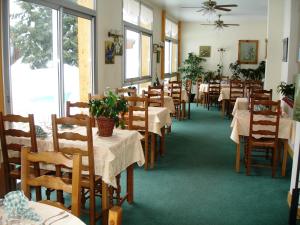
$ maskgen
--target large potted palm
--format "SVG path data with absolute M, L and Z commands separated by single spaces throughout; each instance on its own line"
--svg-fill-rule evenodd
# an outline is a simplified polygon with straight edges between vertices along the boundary
M 116 95 L 112 92 L 110 91 L 107 96 L 102 99 L 93 99 L 89 101 L 89 106 L 90 112 L 93 117 L 95 117 L 98 127 L 98 135 L 100 136 L 107 137 L 112 136 L 113 131 L 114 127 L 124 126 L 124 122 L 122 118 L 122 114 L 123 115 L 128 111 L 127 102 L 125 98 L 121 96 L 121 97 Z
M 189 53 L 188 56 L 188 58 L 184 61 L 182 66 L 178 68 L 178 71 L 184 75 L 182 78 L 184 81 L 189 80 L 191 80 L 193 84 L 194 85 L 195 85 L 198 78 L 203 77 L 201 76 L 205 73 L 201 64 L 207 60 L 193 53 Z M 195 93 L 192 93 L 191 96 L 191 102 L 193 102 L 193 98 L 195 97 Z M 193 87 L 192 90 L 194 89 Z

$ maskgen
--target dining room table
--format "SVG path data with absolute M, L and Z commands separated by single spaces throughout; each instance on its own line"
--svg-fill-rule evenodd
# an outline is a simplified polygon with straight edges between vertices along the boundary
M 114 129 L 112 137 L 100 137 L 98 134 L 98 128 L 92 128 L 93 137 L 94 155 L 95 175 L 102 176 L 102 199 L 101 197 L 102 205 L 102 223 L 103 225 L 108 223 L 108 211 L 110 206 L 109 197 L 109 186 L 117 187 L 117 181 L 116 176 L 125 171 L 127 172 L 127 203 L 132 204 L 134 200 L 133 188 L 134 184 L 133 176 L 134 170 L 134 163 L 141 167 L 144 165 L 145 161 L 143 149 L 141 142 L 142 136 L 138 131 L 130 130 Z M 37 139 L 38 152 L 49 151 L 53 150 L 53 139 L 50 131 L 48 131 L 48 137 L 38 138 Z M 75 147 L 84 149 L 86 147 L 84 142 L 71 142 L 63 139 L 60 144 L 63 148 L 63 146 Z M 66 132 L 70 131 L 78 133 L 82 133 L 86 131 L 81 127 L 70 128 L 62 129 Z M 17 141 L 21 144 L 25 145 L 30 145 L 30 140 L 26 138 L 18 138 Z M 12 142 L 15 137 L 11 137 L 7 139 L 7 143 Z M 55 170 L 55 168 L 47 165 L 44 169 L 51 169 Z M 83 160 L 83 164 L 88 164 L 86 156 Z M 2 162 L 2 158 L 0 153 L 0 162 Z
M 79 218 L 68 212 L 56 207 L 45 204 L 32 201 L 28 201 L 28 207 L 42 219 L 38 222 L 35 222 L 35 221 L 22 218 L 22 217 L 16 221 L 14 221 L 15 223 L 12 223 L 13 221 L 8 221 L 7 220 L 5 211 L 3 207 L 4 206 L 0 206 L 0 224 L 10 224 L 9 222 L 12 224 L 36 225 L 53 225 L 51 224 L 60 225 L 85 225 L 85 223 L 79 219 Z
M 240 149 L 241 137 L 248 137 L 250 128 L 250 110 L 236 110 L 231 123 L 231 129 L 232 129 L 230 137 L 232 141 L 236 143 L 236 160 L 235 164 L 236 172 L 240 172 L 240 165 L 241 153 Z M 281 175 L 284 176 L 286 175 L 286 167 L 288 152 L 288 141 L 293 143 L 295 139 L 294 121 L 288 117 L 284 116 L 280 118 L 279 127 L 278 138 L 283 141 L 283 155 L 281 171 Z

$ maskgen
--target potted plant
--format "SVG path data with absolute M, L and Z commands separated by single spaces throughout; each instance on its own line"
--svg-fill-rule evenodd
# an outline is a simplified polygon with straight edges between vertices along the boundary
M 295 85 L 293 84 L 288 84 L 285 82 L 281 82 L 277 87 L 277 92 L 282 94 L 284 96 L 291 100 L 294 100 L 295 90 Z
M 113 92 L 109 91 L 108 95 L 102 99 L 93 99 L 89 101 L 89 107 L 91 115 L 96 119 L 98 127 L 98 135 L 100 136 L 107 137 L 112 136 L 114 126 L 119 127 L 119 125 L 124 126 L 124 121 L 122 120 L 120 115 L 124 115 L 128 110 L 127 103 L 126 99 L 122 96 L 120 97 L 114 94 Z
M 201 66 L 202 62 L 206 61 L 207 60 L 193 53 L 189 53 L 188 56 L 188 58 L 184 61 L 182 66 L 178 68 L 178 71 L 185 75 L 181 78 L 184 80 L 191 80 L 193 84 L 194 85 L 195 85 L 198 78 L 201 77 L 204 72 L 202 65 Z M 193 100 L 195 96 L 195 95 L 193 92 L 191 95 L 191 100 Z

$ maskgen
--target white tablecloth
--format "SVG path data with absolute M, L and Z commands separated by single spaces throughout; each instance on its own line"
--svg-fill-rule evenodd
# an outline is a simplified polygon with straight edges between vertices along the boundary
M 232 114 L 234 116 L 237 110 L 248 110 L 248 106 L 249 104 L 248 105 L 248 101 L 249 103 L 248 98 L 237 98 L 233 109 Z
M 239 136 L 249 136 L 250 122 L 250 114 L 249 110 L 237 110 L 233 118 L 231 125 L 232 130 L 230 138 L 236 143 L 239 143 Z M 280 118 L 279 128 L 279 132 L 278 137 L 281 139 L 289 139 L 293 144 L 294 136 L 294 129 L 293 122 L 294 121 L 289 118 Z
M 42 221 L 43 221 L 52 216 L 56 215 L 64 210 L 62 210 L 62 209 L 48 205 L 40 203 L 30 201 L 29 203 L 29 207 L 34 209 L 35 212 L 42 217 Z M 64 217 L 65 215 L 69 216 L 65 218 L 54 223 L 56 225 L 85 225 L 85 223 L 83 222 L 78 218 L 70 213 L 66 212 L 62 215 L 60 215 L 49 220 L 47 220 L 46 224 L 53 222 L 57 219 Z M 4 213 L 3 208 L 0 208 L 0 217 L 4 215 Z M 35 224 L 34 222 L 30 221 L 24 221 L 24 224 Z M 26 223 L 29 222 L 31 223 Z
M 140 141 L 142 137 L 138 131 L 133 131 L 117 129 L 114 129 L 113 135 L 110 137 L 99 137 L 97 134 L 98 128 L 93 128 L 94 161 L 95 167 L 95 174 L 101 176 L 104 182 L 117 188 L 116 181 L 116 175 L 120 174 L 123 171 L 129 166 L 136 163 L 140 166 L 144 165 L 145 160 L 142 146 Z M 38 151 L 46 151 L 53 150 L 53 146 L 52 135 L 44 139 L 37 138 Z M 77 147 L 85 149 L 87 143 L 78 141 L 69 143 L 71 142 L 65 140 L 61 140 L 60 145 L 62 147 L 64 146 Z M 30 145 L 29 139 L 23 138 L 18 138 L 19 143 L 26 145 Z M 75 128 L 71 131 L 79 133 L 86 131 L 81 128 Z M 83 158 L 83 165 L 84 164 L 88 163 L 84 161 L 87 158 Z M 10 141 L 8 138 L 8 144 Z
M 164 98 L 164 107 L 166 107 L 169 111 L 169 113 L 175 113 L 175 107 L 174 102 L 172 98 L 172 97 L 165 95 Z M 152 97 L 155 98 L 160 98 L 158 97 L 154 96 L 156 97 Z
M 149 132 L 151 132 L 157 134 L 161 136 L 161 128 L 162 128 L 167 125 L 168 126 L 169 126 L 173 123 L 172 122 L 169 111 L 166 107 L 148 107 L 148 128 Z M 139 116 L 145 115 L 144 114 L 144 112 L 135 112 L 134 115 Z M 139 125 L 139 123 L 142 125 L 143 122 L 136 122 L 136 123 L 134 124 Z
M 222 87 L 220 93 L 220 97 L 219 95 L 218 101 L 227 100 L 229 100 L 230 96 L 230 87 Z

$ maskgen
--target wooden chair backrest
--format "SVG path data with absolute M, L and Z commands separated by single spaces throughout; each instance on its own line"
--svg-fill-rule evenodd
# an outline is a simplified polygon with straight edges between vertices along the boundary
M 121 225 L 122 217 L 122 208 L 118 206 L 116 206 L 112 207 L 109 211 L 109 214 L 108 225 Z
M 271 147 L 276 147 L 278 140 L 279 123 L 281 111 L 280 108 L 280 101 L 260 100 L 251 99 L 250 118 L 250 129 L 249 131 L 250 143 L 253 138 L 257 138 L 257 135 L 262 136 L 268 138 L 268 140 L 272 139 L 273 141 L 272 146 L 268 146 Z
M 251 80 L 247 80 L 249 81 L 245 81 L 246 95 L 249 96 L 251 95 L 254 90 L 262 90 L 263 88 L 263 82 L 261 81 Z
M 133 96 L 137 96 L 137 89 L 135 88 L 117 88 L 116 87 L 115 92 L 117 95 L 121 95 L 126 96 L 124 95 Z
M 164 88 L 161 84 L 160 86 L 156 86 L 154 87 L 148 86 L 148 91 L 143 91 L 142 97 L 147 97 L 148 99 L 148 106 L 157 107 L 164 107 Z
M 13 151 L 19 155 L 20 155 L 21 149 L 23 145 L 18 142 L 18 138 L 26 138 L 30 140 L 30 148 L 32 152 L 37 152 L 37 146 L 36 133 L 33 114 L 30 114 L 26 117 L 18 115 L 9 114 L 4 116 L 2 112 L 0 112 L 0 135 L 1 145 L 3 160 L 4 169 L 6 176 L 10 176 L 9 175 L 14 165 L 21 165 L 21 160 L 20 156 L 15 156 L 17 154 L 13 154 L 14 156 L 10 156 Z M 26 130 L 15 127 L 17 125 L 23 125 Z M 36 173 L 38 173 L 38 168 L 36 168 Z M 12 141 L 8 142 L 9 137 Z
M 134 97 L 125 97 L 129 104 L 130 102 L 128 109 L 128 120 L 126 120 L 128 125 L 128 129 L 131 130 L 136 130 L 144 132 L 145 139 L 147 137 L 149 132 L 148 129 L 148 98 Z M 138 123 L 139 125 L 136 124 Z
M 182 92 L 182 82 L 180 81 L 171 81 L 169 82 L 170 86 L 170 95 L 173 99 L 175 105 L 177 105 L 181 104 L 182 100 L 181 98 Z
M 221 80 L 227 82 L 225 83 L 229 83 L 229 78 L 230 80 L 229 76 L 221 76 Z
M 55 114 L 53 114 L 52 117 L 53 142 L 54 146 L 54 150 L 57 152 L 61 152 L 67 155 L 81 154 L 83 160 L 87 158 L 88 165 L 82 165 L 82 170 L 88 172 L 90 180 L 90 186 L 91 190 L 94 190 L 95 171 L 94 162 L 93 138 L 92 127 L 92 120 L 88 117 L 84 119 L 81 119 L 70 117 L 57 118 Z M 71 130 L 59 130 L 60 125 L 69 125 L 76 126 L 84 129 L 80 134 Z M 74 147 L 75 142 L 79 142 L 83 143 L 83 144 L 84 148 L 78 147 Z M 62 141 L 66 141 L 63 143 L 62 145 Z M 57 173 L 60 174 L 60 171 Z
M 245 88 L 244 84 L 245 83 L 239 80 L 231 80 L 230 83 L 230 102 L 234 103 L 235 102 L 237 98 L 241 98 L 244 97 Z
M 97 100 L 101 100 L 105 97 L 102 95 L 92 95 L 90 92 L 88 95 L 88 99 L 89 101 L 94 99 Z
M 30 197 L 31 187 L 44 187 L 48 189 L 56 190 L 60 190 L 71 194 L 72 198 L 72 202 L 71 209 L 72 214 L 78 217 L 80 216 L 80 210 L 81 200 L 80 196 L 81 166 L 81 154 L 74 154 L 72 159 L 68 158 L 62 153 L 51 151 L 52 152 L 47 152 L 31 153 L 29 147 L 23 147 L 21 154 L 22 158 L 21 179 L 21 186 L 24 193 L 29 199 Z M 65 183 L 61 177 L 59 177 L 48 175 L 37 176 L 35 177 L 30 176 L 30 167 L 31 163 L 36 163 L 50 164 L 60 166 L 64 166 L 68 168 L 72 168 L 72 183 L 70 184 Z M 68 209 L 62 204 L 58 202 L 55 202 L 48 200 L 40 202 L 58 207 L 68 211 Z
M 69 117 L 74 117 L 82 119 L 86 119 L 84 118 L 89 117 L 89 103 L 85 102 L 73 102 L 67 101 L 66 104 L 66 116 Z M 76 113 L 72 113 L 72 110 L 76 111 L 80 111 L 80 113 L 74 112 Z M 83 112 L 84 108 L 86 111 L 87 112 Z
M 185 83 L 185 90 L 187 91 L 187 95 L 190 96 L 192 91 L 192 80 L 191 79 L 187 79 Z
M 220 81 L 218 80 L 210 80 L 208 86 L 208 94 L 211 96 L 218 96 L 220 95 L 221 85 Z

